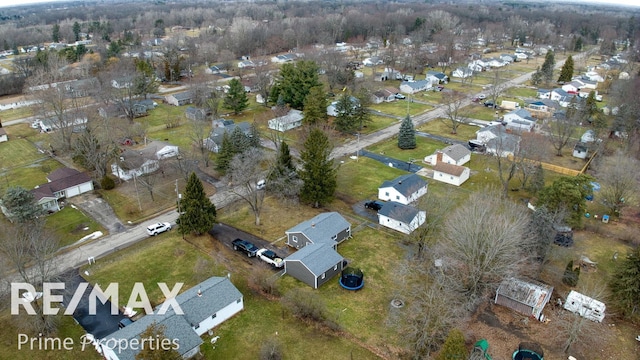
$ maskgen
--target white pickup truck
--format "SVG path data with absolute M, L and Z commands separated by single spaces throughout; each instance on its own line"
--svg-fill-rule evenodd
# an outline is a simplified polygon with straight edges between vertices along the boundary
M 274 251 L 264 248 L 261 249 L 256 252 L 256 255 L 258 258 L 276 268 L 281 268 L 284 264 L 283 259 L 278 256 Z

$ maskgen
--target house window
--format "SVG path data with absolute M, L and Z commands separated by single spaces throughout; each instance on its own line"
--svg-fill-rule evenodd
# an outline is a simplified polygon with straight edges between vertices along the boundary
M 399 200 L 400 198 L 400 196 L 398 195 L 396 195 L 396 200 Z
M 321 279 L 325 279 L 325 274 L 324 272 L 321 276 Z
M 389 197 L 389 192 L 385 192 L 385 196 L 388 197 Z
M 292 241 L 297 243 L 298 241 L 297 236 L 293 235 L 295 236 L 292 236 Z
M 215 319 L 217 315 L 218 314 L 213 314 L 211 317 L 211 319 Z
M 444 174 L 440 173 L 439 176 L 442 177 L 443 175 Z
M 451 176 L 450 179 L 453 180 L 453 176 Z
M 336 264 L 333 269 L 335 272 L 337 270 L 338 266 L 337 264 Z

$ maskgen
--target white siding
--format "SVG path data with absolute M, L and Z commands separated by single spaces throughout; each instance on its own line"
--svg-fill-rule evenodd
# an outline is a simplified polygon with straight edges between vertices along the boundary
M 457 186 L 459 186 L 465 182 L 469 177 L 470 171 L 467 167 L 460 176 L 456 176 L 438 171 L 434 170 L 433 179 L 442 182 Z
M 407 205 L 410 201 L 408 199 L 393 188 L 391 187 L 387 187 L 389 188 L 379 188 L 379 192 L 378 197 L 380 200 L 387 201 L 395 201 L 399 203 Z
M 199 323 L 199 327 L 193 330 L 200 336 L 209 330 L 217 326 L 231 317 L 243 309 L 243 298 L 239 298 L 240 301 L 235 301 L 216 313 L 213 319 L 211 316 Z

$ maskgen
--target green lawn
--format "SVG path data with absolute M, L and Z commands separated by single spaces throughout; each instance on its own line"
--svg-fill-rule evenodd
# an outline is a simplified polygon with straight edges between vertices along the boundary
M 463 124 L 459 125 L 457 129 L 457 133 L 452 135 L 451 131 L 450 120 L 446 119 L 442 120 L 437 118 L 436 120 L 428 122 L 419 126 L 416 130 L 450 138 L 458 140 L 465 141 L 476 138 L 476 133 L 481 127 L 471 125 Z
M 59 211 L 46 217 L 47 228 L 56 234 L 60 239 L 60 245 L 61 247 L 69 245 L 79 240 L 83 237 L 97 231 L 102 231 L 106 236 L 106 230 L 94 220 L 86 215 L 78 209 L 74 209 L 70 205 Z
M 24 138 L 13 138 L 11 132 L 11 127 L 8 127 L 8 132 L 11 140 L 0 144 L 0 163 L 3 168 L 11 169 L 29 165 L 41 159 L 46 158 L 46 156 L 37 151 L 31 142 Z
M 371 109 L 377 110 L 383 113 L 392 115 L 400 117 L 405 117 L 408 111 L 410 115 L 416 115 L 432 109 L 434 108 L 431 106 L 415 102 L 409 101 L 410 97 L 404 100 L 400 100 L 388 103 L 375 104 L 371 105 Z
M 529 88 L 525 87 L 514 87 L 510 88 L 505 91 L 505 95 L 513 97 L 535 98 L 537 93 L 536 89 Z
M 26 117 L 30 117 L 34 115 L 34 108 L 29 106 L 25 106 L 27 107 L 22 107 L 0 111 L 0 117 L 4 121 L 8 121 L 26 118 Z
M 357 160 L 349 160 L 342 165 L 338 174 L 338 189 L 347 196 L 357 200 L 362 200 L 377 196 L 377 189 L 381 183 L 407 173 L 405 170 L 389 167 L 375 160 L 362 156 Z
M 435 152 L 435 150 L 445 147 L 447 145 L 420 136 L 416 136 L 416 148 L 404 150 L 397 147 L 397 136 L 385 142 L 379 143 L 367 148 L 371 152 L 384 154 L 386 156 L 405 161 L 409 161 L 412 159 L 420 161 L 426 156 Z

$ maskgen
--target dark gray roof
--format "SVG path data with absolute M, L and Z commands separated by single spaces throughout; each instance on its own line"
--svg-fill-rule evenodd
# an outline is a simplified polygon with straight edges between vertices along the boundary
M 169 95 L 169 96 L 173 96 L 176 100 L 187 100 L 192 98 L 192 93 L 189 91 L 183 91 L 185 92 L 181 92 Z
M 317 277 L 343 260 L 342 256 L 334 250 L 330 244 L 318 243 L 320 244 L 309 244 L 284 259 L 285 263 L 289 261 L 300 261 Z
M 460 144 L 455 144 L 447 147 L 442 150 L 443 154 L 446 154 L 450 157 L 456 161 L 458 161 L 466 156 L 471 154 L 471 151 L 466 147 Z
M 302 233 L 314 243 L 323 242 L 329 242 L 333 245 L 334 241 L 331 237 L 352 226 L 338 212 L 328 212 L 320 214 L 309 220 L 302 222 L 286 231 L 285 234 L 297 232 Z
M 405 223 L 409 223 L 419 214 L 419 210 L 412 206 L 406 205 L 394 201 L 390 201 L 385 203 L 381 209 L 378 212 L 379 215 L 382 215 L 392 219 L 398 220 Z
M 222 145 L 222 140 L 225 133 L 232 134 L 236 127 L 240 128 L 245 135 L 249 135 L 251 126 L 250 122 L 241 122 L 236 124 L 234 123 L 228 124 L 224 124 L 224 126 L 215 127 L 211 132 L 209 136 L 209 140 L 220 146 Z
M 391 187 L 398 191 L 398 192 L 406 197 L 408 197 L 419 189 L 427 185 L 427 182 L 419 176 L 415 174 L 407 174 L 398 177 L 390 181 L 385 181 L 379 188 L 384 188 Z

